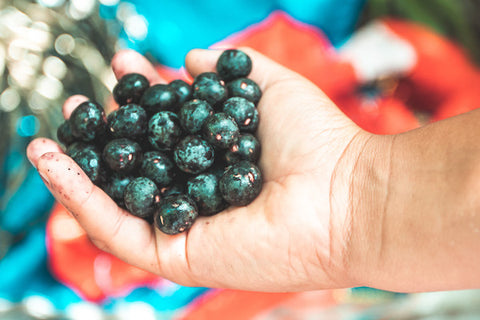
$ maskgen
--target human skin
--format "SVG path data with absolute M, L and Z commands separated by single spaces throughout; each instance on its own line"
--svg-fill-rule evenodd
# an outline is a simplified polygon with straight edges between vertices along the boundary
M 38 138 L 28 146 L 27 155 L 56 199 L 68 209 L 86 231 L 95 245 L 129 263 L 183 285 L 216 287 L 275 292 L 365 286 L 405 292 L 470 288 L 480 287 L 480 276 L 478 272 L 480 240 L 480 197 L 476 191 L 480 186 L 480 147 L 476 143 L 479 132 L 480 113 L 476 111 L 399 135 L 381 136 L 364 131 L 347 118 L 320 89 L 306 79 L 248 48 L 242 48 L 253 60 L 253 69 L 249 77 L 259 84 L 264 94 L 258 106 L 260 122 L 257 134 L 263 148 L 259 164 L 263 173 L 264 183 L 261 193 L 251 204 L 243 207 L 232 207 L 212 217 L 199 217 L 189 231 L 173 236 L 166 235 L 120 208 L 100 189 L 92 184 L 76 164 L 52 140 Z M 153 83 L 164 82 L 145 58 L 132 51 L 121 51 L 113 58 L 112 67 L 118 79 L 129 72 L 141 72 Z M 214 71 L 220 50 L 193 50 L 186 56 L 186 68 L 193 77 L 206 71 Z M 85 97 L 75 96 L 66 101 L 63 110 L 66 119 Z

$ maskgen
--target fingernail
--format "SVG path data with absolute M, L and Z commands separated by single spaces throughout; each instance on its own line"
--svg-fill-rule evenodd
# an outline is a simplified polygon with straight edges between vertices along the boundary
M 50 186 L 50 182 L 48 177 L 44 172 L 40 171 L 38 171 L 39 174 L 44 183 L 48 186 Z

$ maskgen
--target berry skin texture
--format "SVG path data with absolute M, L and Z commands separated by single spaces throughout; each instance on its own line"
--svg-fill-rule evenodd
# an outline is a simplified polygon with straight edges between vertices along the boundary
M 131 175 L 125 175 L 114 172 L 108 177 L 107 181 L 103 186 L 103 190 L 118 204 L 124 206 L 124 192 L 127 186 L 135 177 Z
M 229 148 L 225 154 L 225 158 L 226 162 L 230 165 L 243 160 L 246 160 L 253 163 L 257 162 L 260 156 L 261 150 L 261 145 L 257 138 L 254 135 L 247 133 L 241 134 L 237 142 Z
M 118 172 L 124 173 L 131 172 L 136 169 L 139 165 L 141 161 L 142 155 L 142 150 L 139 144 L 136 142 L 126 138 L 121 138 L 109 141 L 105 146 L 103 153 L 103 158 L 108 165 L 113 171 Z
M 185 195 L 173 195 L 163 199 L 154 214 L 154 223 L 159 230 L 167 234 L 172 235 L 178 234 L 187 230 L 191 227 L 198 216 L 198 211 L 194 201 Z
M 150 151 L 144 153 L 140 168 L 140 174 L 154 181 L 159 188 L 165 187 L 171 184 L 174 179 L 176 175 L 176 169 L 173 163 L 167 155 L 162 152 L 158 151 Z
M 170 88 L 172 88 L 175 93 L 177 97 L 177 103 L 181 105 L 192 98 L 192 87 L 186 82 L 180 79 L 176 79 L 169 83 Z
M 67 154 L 74 160 L 90 179 L 94 184 L 99 185 L 103 184 L 106 179 L 105 165 L 102 160 L 101 154 L 100 153 L 95 146 L 91 145 L 81 142 L 76 142 L 67 147 Z
M 144 76 L 140 74 L 136 73 L 131 73 L 123 76 L 118 82 L 115 86 L 113 90 L 113 96 L 115 101 L 121 106 L 122 106 L 128 103 L 138 103 L 145 91 L 150 85 L 148 79 Z
M 216 73 L 212 72 L 205 72 L 198 75 L 194 80 L 192 85 L 194 98 L 207 101 L 210 105 L 215 107 L 217 104 L 221 103 L 227 99 L 227 91 L 224 82 Z
M 176 111 L 177 107 L 177 96 L 175 92 L 169 85 L 163 84 L 156 84 L 147 89 L 143 95 L 140 101 L 140 105 L 144 108 L 149 115 L 151 115 L 157 112 L 166 110 L 169 111 Z
M 196 203 L 198 210 L 200 216 L 211 216 L 221 211 L 226 208 L 227 204 L 223 199 L 219 189 L 219 184 L 218 179 L 214 173 L 202 173 L 192 178 L 187 181 L 187 195 Z
M 249 56 L 242 51 L 235 49 L 224 50 L 217 61 L 216 68 L 217 72 L 222 79 L 226 81 L 230 81 L 239 78 L 243 77 L 247 77 L 250 73 L 252 69 L 252 62 Z
M 143 108 L 137 104 L 130 103 L 119 108 L 108 115 L 107 120 L 108 131 L 109 131 L 112 138 L 130 138 L 134 139 L 138 138 L 146 133 L 148 120 L 147 114 Z
M 75 141 L 75 138 L 72 133 L 71 128 L 70 122 L 66 119 L 57 129 L 57 137 L 59 141 L 60 142 L 65 146 L 67 147 Z
M 184 172 L 194 174 L 196 174 L 206 170 L 214 163 L 214 148 L 204 140 L 194 135 L 190 135 L 181 140 L 175 148 L 174 151 L 174 160 L 178 168 Z
M 80 104 L 72 113 L 69 120 L 71 129 L 73 135 L 80 140 L 87 142 L 93 141 L 105 133 L 106 129 L 106 116 L 102 107 L 96 103 L 89 101 L 87 101 Z
M 148 139 L 151 145 L 157 150 L 164 151 L 171 150 L 177 143 L 183 135 L 183 131 L 180 124 L 178 117 L 175 113 L 168 111 L 160 111 L 152 116 L 148 124 Z
M 160 194 L 159 190 L 153 181 L 147 178 L 143 177 L 138 177 L 133 180 L 129 183 L 125 189 L 124 194 L 124 202 L 126 207 L 130 213 L 136 216 L 147 220 L 151 218 L 157 205 L 160 201 Z
M 221 148 L 227 148 L 233 144 L 237 141 L 240 134 L 239 128 L 234 119 L 224 113 L 217 113 L 207 118 L 202 129 L 202 134 L 206 141 L 215 146 Z
M 240 131 L 249 132 L 255 132 L 258 127 L 259 119 L 258 112 L 253 102 L 250 101 L 242 97 L 232 97 L 225 101 L 224 105 L 223 112 L 233 118 L 239 127 Z
M 178 116 L 181 124 L 184 129 L 189 133 L 194 134 L 200 131 L 207 118 L 214 113 L 214 109 L 204 100 L 195 99 L 187 102 L 183 104 L 179 111 Z
M 234 206 L 245 206 L 252 202 L 260 193 L 262 186 L 262 176 L 258 167 L 253 163 L 246 161 L 242 161 L 232 165 L 224 174 L 220 180 L 219 185 L 222 196 L 228 203 Z
M 248 78 L 239 78 L 228 83 L 227 86 L 229 97 L 242 97 L 252 102 L 257 105 L 262 95 L 261 90 L 257 83 L 252 80 Z

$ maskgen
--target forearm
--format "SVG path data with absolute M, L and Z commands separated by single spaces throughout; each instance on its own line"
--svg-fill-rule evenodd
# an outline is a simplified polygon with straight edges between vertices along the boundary
M 353 203 L 357 202 L 360 211 L 352 213 L 362 216 L 356 218 L 363 227 L 354 230 L 353 236 L 366 238 L 371 244 L 366 247 L 367 285 L 397 291 L 421 291 L 459 289 L 480 287 L 480 183 L 480 111 L 467 114 L 431 125 L 401 135 L 377 137 L 360 156 L 361 164 L 357 170 L 352 195 Z

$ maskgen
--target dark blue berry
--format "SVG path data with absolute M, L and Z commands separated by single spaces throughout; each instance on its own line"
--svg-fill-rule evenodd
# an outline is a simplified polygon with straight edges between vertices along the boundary
M 185 183 L 186 185 L 185 179 L 180 178 L 177 176 L 173 182 L 169 185 L 165 187 L 160 188 L 160 193 L 162 198 L 165 198 L 172 195 L 178 195 L 185 194 Z
M 101 154 L 95 146 L 81 142 L 75 142 L 67 148 L 67 153 L 79 166 L 90 179 L 94 184 L 99 185 L 103 184 L 106 179 L 106 170 L 105 165 L 102 160 Z
M 241 161 L 230 166 L 219 181 L 219 185 L 222 196 L 229 204 L 236 206 L 245 206 L 252 202 L 260 193 L 262 186 L 262 176 L 258 167 L 252 163 L 247 161 Z
M 220 56 L 217 61 L 216 68 L 217 72 L 223 80 L 228 81 L 243 77 L 247 77 L 250 73 L 252 68 L 252 62 L 249 56 L 242 51 L 235 49 L 230 49 L 224 51 Z
M 83 141 L 88 142 L 93 141 L 106 132 L 106 116 L 102 107 L 96 103 L 90 101 L 86 101 L 77 106 L 72 113 L 69 120 L 72 133 L 75 137 Z
M 223 109 L 224 113 L 232 117 L 236 122 L 240 130 L 246 132 L 255 132 L 258 127 L 259 121 L 258 112 L 253 102 L 250 101 L 242 97 L 232 97 L 225 101 Z
M 169 85 L 173 90 L 175 93 L 177 97 L 177 102 L 180 106 L 181 105 L 192 98 L 192 87 L 186 82 L 180 79 L 176 79 L 169 83 Z
M 260 143 L 254 135 L 247 133 L 241 134 L 237 142 L 229 148 L 225 154 L 225 159 L 228 164 L 232 164 L 244 160 L 255 163 L 257 162 L 260 156 L 261 151 L 261 147 Z
M 150 151 L 145 153 L 144 153 L 142 161 L 140 168 L 140 173 L 141 175 L 150 179 L 156 183 L 159 188 L 165 187 L 171 184 L 176 175 L 176 169 L 173 163 L 167 155 L 162 152 L 158 151 Z
M 153 115 L 148 124 L 148 139 L 151 145 L 156 149 L 162 151 L 171 150 L 177 143 L 183 135 L 183 131 L 180 124 L 178 117 L 175 113 L 168 111 L 162 111 Z
M 108 129 L 112 138 L 126 138 L 135 139 L 139 138 L 146 133 L 148 121 L 147 114 L 143 108 L 137 104 L 130 103 L 123 106 L 109 114 L 107 118 Z
M 200 131 L 207 118 L 214 113 L 214 110 L 206 101 L 197 99 L 193 99 L 183 104 L 179 111 L 178 116 L 181 124 L 184 129 L 188 132 L 194 134 Z
M 218 177 L 212 173 L 202 173 L 192 178 L 187 181 L 187 194 L 196 204 L 198 209 L 199 215 L 206 216 L 211 216 L 221 211 L 226 208 L 227 204 L 222 197 L 219 187 Z
M 227 86 L 229 97 L 242 97 L 252 102 L 257 105 L 262 95 L 261 90 L 257 83 L 252 80 L 248 78 L 239 78 L 228 83 Z
M 157 205 L 160 201 L 160 194 L 159 190 L 153 181 L 147 178 L 143 177 L 138 177 L 133 180 L 129 183 L 125 189 L 124 194 L 124 202 L 127 209 L 134 215 L 141 218 L 148 220 L 153 214 L 155 210 Z
M 157 227 L 163 232 L 170 235 L 174 235 L 188 230 L 193 224 L 198 215 L 198 212 L 194 201 L 185 195 L 172 195 L 162 200 L 155 213 L 154 220 Z
M 237 141 L 240 134 L 239 128 L 234 119 L 224 113 L 216 113 L 209 117 L 204 124 L 202 131 L 202 135 L 208 142 L 214 146 L 221 148 L 227 148 L 233 144 Z
M 103 190 L 117 203 L 123 203 L 124 197 L 124 192 L 126 187 L 135 177 L 131 175 L 126 175 L 115 172 L 112 172 L 103 186 Z
M 177 102 L 177 96 L 175 92 L 169 85 L 165 84 L 158 84 L 152 86 L 146 90 L 140 102 L 141 106 L 145 109 L 147 113 L 151 115 L 160 111 L 176 111 L 178 107 Z
M 114 139 L 107 143 L 103 151 L 103 157 L 105 161 L 108 165 L 113 171 L 125 173 L 130 172 L 136 169 L 139 165 L 141 161 L 142 157 L 142 150 L 139 144 L 132 140 L 125 138 L 118 139 Z
M 57 128 L 57 137 L 60 143 L 67 147 L 74 142 L 75 142 L 75 138 L 72 133 L 70 123 L 67 119 Z
M 174 160 L 179 169 L 187 173 L 197 174 L 209 168 L 214 162 L 214 148 L 204 140 L 194 135 L 190 135 L 181 140 L 174 149 Z
M 131 73 L 123 76 L 118 82 L 115 86 L 113 90 L 113 96 L 115 101 L 121 106 L 122 106 L 128 103 L 138 103 L 145 91 L 149 86 L 149 82 L 147 78 L 140 74 L 135 73 Z
M 212 72 L 207 72 L 199 74 L 195 79 L 192 86 L 193 88 L 193 97 L 198 99 L 207 101 L 211 105 L 215 107 L 216 105 L 221 103 L 227 99 L 227 91 L 224 83 L 216 73 Z

